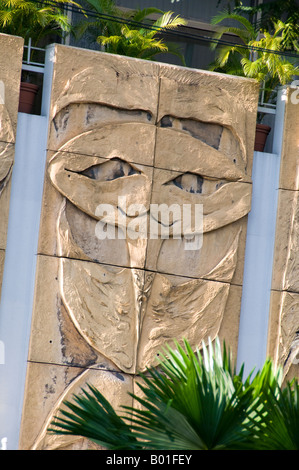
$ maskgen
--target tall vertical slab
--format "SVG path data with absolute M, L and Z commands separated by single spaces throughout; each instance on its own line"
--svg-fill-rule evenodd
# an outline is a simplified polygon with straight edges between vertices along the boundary
M 283 367 L 285 379 L 298 376 L 299 372 L 299 289 L 298 277 L 299 263 L 298 250 L 299 228 L 298 222 L 299 218 L 299 117 L 298 90 L 288 87 L 286 91 L 285 111 L 279 186 L 277 220 L 275 237 L 276 237 L 274 258 L 269 329 L 268 342 L 268 354 L 275 359 L 276 363 Z
M 237 344 L 247 217 L 251 202 L 251 173 L 258 89 L 256 82 L 244 79 L 56 45 L 50 116 L 50 128 L 37 265 L 36 287 L 20 447 L 24 449 L 82 448 L 89 445 L 78 438 L 60 437 L 47 434 L 47 428 L 63 401 L 88 383 L 97 386 L 116 408 L 132 402 L 127 391 L 134 391 L 136 373 L 155 363 L 156 355 L 166 342 L 187 337 L 193 347 L 217 335 L 226 340 L 236 353 Z M 193 208 L 197 205 L 203 209 L 203 235 L 195 230 L 193 219 L 184 228 L 180 219 L 184 208 Z
M 21 73 L 23 50 L 23 39 L 4 34 L 0 34 L 0 293 L 1 291 L 2 277 L 4 265 L 7 230 L 9 207 L 10 183 L 14 159 L 15 142 L 19 96 Z

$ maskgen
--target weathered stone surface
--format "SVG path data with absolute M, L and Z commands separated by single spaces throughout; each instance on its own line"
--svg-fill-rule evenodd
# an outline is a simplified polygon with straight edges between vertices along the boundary
M 278 204 L 273 265 L 272 287 L 268 339 L 268 354 L 275 359 L 276 363 L 283 367 L 285 379 L 299 375 L 298 345 L 299 317 L 299 284 L 298 280 L 299 268 L 298 245 L 299 229 L 298 152 L 299 140 L 298 142 L 299 129 L 298 106 L 292 101 L 291 96 L 294 91 L 292 88 L 287 88 L 286 93 L 284 124 L 280 173 L 280 186 Z
M 299 93 L 293 88 L 287 86 L 285 102 L 286 100 L 284 123 L 284 134 L 282 148 L 280 178 L 279 185 L 281 189 L 299 190 L 299 156 L 298 152 L 299 144 L 299 136 L 298 132 L 299 126 L 299 120 L 298 105 L 294 99 L 292 100 L 292 93 Z M 294 96 L 298 98 L 298 94 Z
M 274 344 L 274 335 L 272 332 L 273 352 L 276 363 L 283 367 L 285 376 L 288 372 L 292 364 L 295 365 L 299 364 L 299 334 L 298 330 L 299 318 L 299 294 L 288 292 L 280 292 L 279 313 L 276 321 L 277 331 Z
M 0 250 L 0 297 L 1 295 L 1 291 L 3 275 L 4 263 L 5 255 L 5 251 L 1 249 Z
M 5 181 L 5 187 L 3 187 L 3 190 L 1 195 L 0 196 L 0 212 L 1 216 L 0 231 L 0 249 L 6 250 L 7 234 L 8 223 L 9 211 L 10 193 L 11 183 L 11 179 L 9 176 Z
M 177 276 L 164 275 L 160 273 L 151 273 L 146 276 L 144 295 L 147 299 L 147 305 L 141 304 L 142 325 L 138 349 L 138 369 L 142 370 L 155 364 L 155 357 L 162 350 L 164 343 L 169 343 L 175 338 L 179 340 L 186 338 L 195 349 L 204 339 L 207 343 L 208 338 L 214 339 L 218 334 L 223 317 L 229 292 L 229 284 L 198 279 L 190 279 Z
M 49 150 L 57 150 L 64 143 L 83 132 L 93 128 L 101 122 L 107 124 L 117 120 L 123 122 L 130 121 L 156 122 L 157 100 L 159 85 L 159 78 L 157 73 L 158 65 L 151 62 L 103 54 L 86 50 L 72 49 L 64 46 L 56 45 L 56 62 L 53 80 L 50 135 L 49 140 Z M 76 61 L 72 60 L 76 54 Z M 98 104 L 103 105 L 100 110 Z
M 232 356 L 233 360 L 236 361 L 237 357 L 239 334 L 239 326 L 241 305 L 242 295 L 242 286 L 230 285 L 230 287 L 222 322 L 221 323 L 218 335 L 221 341 L 225 341 L 226 345 L 230 349 Z
M 104 158 L 121 158 L 127 162 L 139 163 L 153 166 L 155 139 L 156 130 L 154 126 L 149 124 L 146 113 L 141 112 L 139 113 L 129 112 L 124 115 L 123 111 L 118 110 L 99 105 L 93 105 L 101 116 L 101 111 L 104 107 L 103 115 L 111 118 L 106 120 L 94 120 L 97 125 L 102 124 L 103 127 L 92 129 L 83 132 L 81 127 L 81 132 L 60 147 L 60 152 L 69 152 L 82 155 L 89 155 Z M 110 124 L 108 123 L 114 115 L 114 122 Z M 81 105 L 76 105 L 79 110 Z M 82 105 L 83 110 L 87 105 Z M 131 122 L 121 122 L 123 121 L 129 120 Z M 134 125 L 132 129 L 132 122 Z
M 59 415 L 58 411 L 62 408 L 62 401 L 71 399 L 73 394 L 82 394 L 81 388 L 88 390 L 88 384 L 99 389 L 115 408 L 119 412 L 121 405 L 132 405 L 132 400 L 128 393 L 133 391 L 132 378 L 129 376 L 115 372 L 87 369 L 81 369 L 74 367 L 64 367 L 52 364 L 30 363 L 28 367 L 27 382 L 27 390 L 31 383 L 35 383 L 34 390 L 29 388 L 30 392 L 26 394 L 26 399 L 23 418 L 23 431 L 20 442 L 20 449 L 47 450 L 74 448 L 80 449 L 93 448 L 93 446 L 87 443 L 79 437 L 59 436 L 48 433 L 47 429 L 55 416 Z
M 56 448 L 58 442 L 43 434 L 46 420 L 55 414 L 62 397 L 71 396 L 83 377 L 118 374 L 127 378 L 116 383 L 102 379 L 101 390 L 106 393 L 119 394 L 118 404 L 129 386 L 133 386 L 136 372 L 154 364 L 157 354 L 167 340 L 188 338 L 194 348 L 204 340 L 220 335 L 221 339 L 227 339 L 236 353 L 237 348 L 246 227 L 251 198 L 251 172 L 258 87 L 252 81 L 94 52 L 55 46 L 55 61 L 51 105 L 49 145 L 41 222 L 34 313 L 28 361 L 44 366 L 41 381 L 47 383 L 47 370 L 57 364 L 63 369 L 72 366 L 84 370 L 68 389 L 66 383 L 55 389 L 55 398 L 23 446 L 38 448 Z M 185 232 L 180 219 L 169 213 L 169 220 L 157 219 L 159 232 L 152 237 L 153 205 L 175 206 L 181 214 L 184 207 L 203 206 L 203 245 L 190 245 L 192 238 L 199 243 L 199 229 L 191 218 Z M 35 400 L 42 401 L 40 388 L 32 399 L 26 397 L 22 435 L 26 433 L 28 416 Z M 29 370 L 27 385 L 27 397 L 34 382 Z M 104 204 L 112 210 L 107 214 L 100 211 Z M 109 237 L 113 227 L 115 238 Z
M 287 191 L 291 194 L 285 194 L 285 198 L 289 203 L 289 207 L 283 206 L 280 211 L 290 215 L 289 220 L 285 220 L 285 225 L 281 227 L 277 235 L 277 236 L 288 240 L 286 255 L 286 257 L 279 268 L 283 268 L 283 290 L 294 292 L 299 292 L 299 281 L 298 279 L 299 271 L 298 240 L 299 226 L 299 191 Z M 282 269 L 278 270 L 282 272 Z
M 19 96 L 23 50 L 23 38 L 13 36 L 4 34 L 0 34 L 0 117 L 0 141 L 9 142 L 15 142 Z
M 205 72 L 198 73 L 187 70 L 179 76 L 169 67 L 162 67 L 161 76 L 160 95 L 158 121 L 163 127 L 163 119 L 169 117 L 168 129 L 161 129 L 161 135 L 164 139 L 171 135 L 170 130 L 176 129 L 182 134 L 181 153 L 185 157 L 178 163 L 174 160 L 174 165 L 187 165 L 183 170 L 190 170 L 190 164 L 189 159 L 194 162 L 194 156 L 199 155 L 194 165 L 211 165 L 209 171 L 217 172 L 217 176 L 222 178 L 231 173 L 246 172 L 250 176 L 251 172 L 253 151 L 252 136 L 252 130 L 255 125 L 256 100 L 254 89 L 257 85 L 247 80 L 240 80 L 234 77 Z M 193 136 L 196 140 L 191 149 L 187 144 L 189 135 Z M 172 163 L 172 159 L 168 159 L 168 165 L 161 167 L 168 168 Z M 215 155 L 218 155 L 217 162 L 212 163 Z M 214 176 L 207 174 L 203 174 L 207 176 Z M 182 150 L 185 145 L 185 152 Z M 173 170 L 176 166 L 171 166 Z
M 282 296 L 282 292 L 279 290 L 271 290 L 270 298 L 269 317 L 268 333 L 267 342 L 267 357 L 276 358 L 277 354 L 277 350 L 279 329 L 279 321 Z
M 155 356 L 163 346 L 164 342 L 183 337 L 188 338 L 195 347 L 199 341 L 217 336 L 224 322 L 225 312 L 235 318 L 235 328 L 238 324 L 239 306 L 233 302 L 227 310 L 226 304 L 230 294 L 230 287 L 229 283 L 190 278 L 144 271 L 63 258 L 59 259 L 40 255 L 38 259 L 37 281 L 29 356 L 29 361 L 51 363 L 81 367 L 98 368 L 134 373 L 144 369 L 155 361 Z
M 14 159 L 14 155 L 15 145 L 10 143 L 0 142 L 0 221 L 1 219 L 0 228 L 0 248 L 5 249 L 6 245 L 9 208 L 10 191 L 11 183 L 11 176 L 13 167 Z
M 0 249 L 5 250 L 6 245 L 10 191 L 10 182 L 14 160 L 15 142 L 19 97 L 23 49 L 23 38 L 20 38 L 4 34 L 0 34 Z M 3 270 L 4 266 L 4 251 L 0 259 L 0 274 Z M 0 279 L 0 290 L 1 288 L 1 277 Z
M 245 164 L 241 159 L 241 153 L 240 149 L 233 159 L 229 151 L 225 153 L 212 145 L 197 137 L 191 132 L 180 130 L 184 125 L 183 120 L 177 119 L 180 127 L 176 128 L 157 128 L 157 143 L 155 161 L 156 168 L 162 168 L 184 172 L 191 172 L 200 175 L 204 177 L 222 181 L 241 181 L 250 182 L 250 177 L 245 171 Z M 207 127 L 207 136 L 212 132 Z M 221 136 L 226 133 L 221 127 Z M 238 153 L 239 166 L 237 164 L 237 154 Z M 232 141 L 228 148 L 234 145 Z M 198 121 L 192 120 L 193 124 Z
M 278 203 L 275 242 L 272 277 L 272 289 L 278 290 L 280 291 L 285 289 L 285 284 L 286 280 L 285 275 L 289 265 L 290 247 L 291 235 L 293 231 L 293 227 L 296 219 L 298 192 L 296 191 L 278 189 Z

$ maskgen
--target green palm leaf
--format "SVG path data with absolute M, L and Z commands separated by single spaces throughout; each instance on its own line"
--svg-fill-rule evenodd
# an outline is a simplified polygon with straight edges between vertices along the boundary
M 284 23 L 280 20 L 275 23 L 273 32 L 255 30 L 253 26 L 243 16 L 234 13 L 222 12 L 213 19 L 212 24 L 218 24 L 228 19 L 237 21 L 241 27 L 222 27 L 219 32 L 215 35 L 216 42 L 212 45 L 212 50 L 218 47 L 214 62 L 210 65 L 210 69 L 218 71 L 247 77 L 255 79 L 259 82 L 264 84 L 264 102 L 270 102 L 275 95 L 275 91 L 278 85 L 284 85 L 292 81 L 294 76 L 299 73 L 299 68 L 294 65 L 291 61 L 287 61 L 280 53 L 290 44 L 290 34 L 294 40 L 294 27 L 287 23 Z M 243 48 L 238 45 L 218 46 L 218 40 L 227 32 L 234 33 L 248 48 Z M 259 33 L 261 33 L 261 37 L 257 38 Z
M 218 339 L 214 344 L 202 345 L 202 350 L 193 352 L 188 342 L 184 341 L 183 346 L 175 342 L 175 349 L 166 346 L 159 356 L 159 367 L 147 370 L 146 374 L 141 375 L 142 382 L 139 384 L 141 395 L 130 394 L 139 405 L 136 407 L 123 407 L 124 413 L 118 416 L 111 406 L 98 390 L 91 387 L 79 397 L 75 395 L 74 402 L 65 402 L 59 414 L 52 423 L 51 432 L 84 436 L 109 449 L 157 449 L 174 450 L 237 449 L 256 448 L 260 435 L 264 430 L 264 416 L 268 415 L 266 405 L 269 401 L 269 390 L 274 391 L 277 397 L 280 389 L 280 373 L 274 370 L 272 363 L 268 361 L 260 372 L 243 380 L 243 366 L 237 375 L 229 353 L 224 344 L 222 353 Z
M 148 8 L 146 8 L 133 11 L 133 12 L 131 15 L 131 19 L 135 22 L 137 23 L 142 22 L 149 16 L 153 14 L 158 14 L 162 15 L 163 13 L 163 11 L 159 9 L 152 7 Z
M 148 8 L 135 10 L 127 15 L 117 8 L 112 0 L 87 0 L 88 4 L 101 15 L 98 20 L 89 22 L 84 22 L 76 27 L 75 34 L 80 38 L 83 34 L 90 33 L 91 37 L 96 36 L 95 40 L 103 47 L 106 52 L 150 60 L 154 59 L 156 55 L 167 52 L 179 56 L 184 64 L 184 59 L 178 47 L 173 44 L 167 44 L 158 34 L 168 29 L 173 29 L 186 24 L 186 20 L 177 16 L 173 16 L 172 12 L 163 13 L 160 9 L 154 8 Z M 153 14 L 158 14 L 161 16 L 154 22 L 148 18 Z M 109 15 L 117 16 L 120 21 L 116 22 L 109 19 Z
M 104 397 L 95 387 L 88 385 L 89 391 L 82 389 L 82 395 L 76 395 L 74 398 L 74 403 L 66 402 L 67 407 L 70 411 L 65 409 L 61 410 L 61 417 L 55 418 L 52 424 L 53 428 L 49 427 L 49 432 L 55 432 L 56 434 L 79 435 L 85 437 L 102 446 L 104 446 L 112 450 L 119 449 L 133 449 L 138 448 L 138 443 L 128 425 L 122 418 L 117 415 L 112 407 Z
M 260 419 L 259 424 L 256 428 L 256 448 L 264 450 L 299 450 L 299 385 L 297 381 L 291 383 L 287 383 L 285 387 L 281 389 L 271 387 L 268 394 L 267 393 L 265 408 L 267 412 L 266 416 L 262 409 L 259 413 Z
M 231 13 L 226 10 L 223 11 L 213 17 L 211 21 L 212 24 L 215 25 L 225 20 L 233 20 L 239 23 L 243 26 L 243 33 L 245 30 L 249 36 L 250 34 L 252 38 L 257 36 L 256 35 L 256 31 L 254 27 L 250 22 L 248 19 L 243 16 L 236 13 Z M 222 29 L 226 29 L 226 27 Z M 231 27 L 227 27 L 228 29 Z
M 54 33 L 59 34 L 71 32 L 71 24 L 69 19 L 63 9 L 63 5 L 70 3 L 79 7 L 79 5 L 74 1 L 69 2 L 65 0 L 60 1 L 56 0 L 50 1 L 38 2 L 27 0 L 0 0 L 0 31 L 6 33 L 24 37 L 26 43 L 30 37 L 36 46 L 42 38 Z

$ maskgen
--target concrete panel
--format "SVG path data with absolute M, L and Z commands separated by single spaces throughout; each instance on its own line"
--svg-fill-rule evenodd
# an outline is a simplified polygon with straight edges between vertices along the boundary
M 156 355 L 166 342 L 187 337 L 194 348 L 204 339 L 214 338 L 220 333 L 237 348 L 247 216 L 251 207 L 251 172 L 257 101 L 257 84 L 250 80 L 55 45 L 54 69 L 50 108 L 48 149 L 39 242 L 39 252 L 29 358 L 30 363 L 82 368 L 78 379 L 83 385 L 91 370 L 116 371 L 134 382 L 137 372 L 155 363 Z M 45 449 L 64 448 L 64 442 L 45 434 L 47 423 L 58 409 L 56 403 L 42 426 L 38 422 L 31 436 L 37 436 L 34 443 L 25 440 L 31 406 L 41 407 L 42 394 L 35 394 L 35 401 L 30 399 L 33 378 L 28 373 L 21 436 L 22 446 Z M 192 220 L 184 226 L 181 219 L 183 207 L 203 207 L 203 246 L 199 242 L 201 231 Z M 164 204 L 168 208 L 175 206 L 180 212 L 180 218 L 169 213 L 167 220 L 151 210 Z M 98 210 L 106 203 L 113 211 L 105 216 Z M 77 388 L 72 386 L 66 391 L 60 390 L 58 400 L 67 393 L 71 395 Z M 158 223 L 159 231 L 153 235 L 151 228 L 154 220 Z M 117 229 L 118 237 L 109 237 L 111 227 Z M 109 394 L 108 385 L 104 383 L 102 391 Z M 120 392 L 118 406 L 124 395 Z

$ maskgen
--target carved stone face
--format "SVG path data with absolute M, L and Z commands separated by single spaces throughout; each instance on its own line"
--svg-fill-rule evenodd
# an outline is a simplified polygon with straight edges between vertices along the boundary
M 48 425 L 61 407 L 64 400 L 68 400 L 88 383 L 98 388 L 117 410 L 123 404 L 132 405 L 133 399 L 127 392 L 136 392 L 139 371 L 155 364 L 156 355 L 166 343 L 186 338 L 194 348 L 209 337 L 213 339 L 220 332 L 224 337 L 228 331 L 237 345 L 240 297 L 242 289 L 242 269 L 246 216 L 250 209 L 251 188 L 249 152 L 253 154 L 253 145 L 258 87 L 248 80 L 101 53 L 69 48 L 57 45 L 55 49 L 48 146 L 49 156 L 44 196 L 39 253 L 46 255 L 41 261 L 36 305 L 44 305 L 46 281 L 54 282 L 50 300 L 44 308 L 36 307 L 33 322 L 33 331 L 40 339 L 40 331 L 48 328 L 50 333 L 41 332 L 42 340 L 32 341 L 30 358 L 35 363 L 39 361 L 45 377 L 40 377 L 40 369 L 33 366 L 31 380 L 36 390 L 37 374 L 43 391 L 55 385 L 49 401 L 39 395 L 39 430 L 33 432 L 34 448 L 59 448 L 74 444 L 74 440 L 47 434 Z M 190 250 L 190 243 L 181 234 L 176 213 L 169 213 L 169 220 L 164 220 L 150 209 L 156 204 L 182 208 L 203 205 L 203 235 L 201 248 Z M 169 238 L 151 236 L 151 224 L 153 220 L 163 229 L 169 227 Z M 116 239 L 98 237 L 116 221 Z M 123 236 L 125 231 L 134 232 L 140 221 L 144 237 Z M 97 209 L 105 204 L 112 208 L 111 222 Z M 24 434 L 32 424 L 30 403 L 27 407 L 28 424 Z M 136 215 L 132 210 L 132 204 L 142 209 Z M 191 223 L 186 234 L 195 233 Z M 51 345 L 44 354 L 46 342 Z
M 246 172 L 246 149 L 241 125 L 235 126 L 232 106 L 224 89 L 211 95 L 209 88 L 180 83 L 165 78 L 160 89 L 160 108 L 158 112 L 134 106 L 134 93 L 130 109 L 113 106 L 109 103 L 71 102 L 57 112 L 53 121 L 57 142 L 61 141 L 60 147 L 51 160 L 48 171 L 51 182 L 64 197 L 57 225 L 58 253 L 61 257 L 61 294 L 66 307 L 73 321 L 86 341 L 99 352 L 114 362 L 122 371 L 133 373 L 152 364 L 156 354 L 165 341 L 184 336 L 195 346 L 208 337 L 214 337 L 218 334 L 236 264 L 240 227 L 238 223 L 250 210 L 251 184 Z M 134 239 L 122 235 L 132 222 L 134 215 L 126 209 L 132 204 L 143 205 L 146 228 L 150 227 L 151 204 L 203 205 L 203 246 L 199 251 L 185 250 L 185 238 L 176 239 L 171 236 L 171 228 L 176 222 L 173 217 L 169 219 L 170 239 L 152 239 L 149 230 L 146 237 Z M 115 215 L 121 208 L 122 216 L 117 222 L 117 238 L 101 240 L 96 236 L 97 225 L 102 223 L 96 209 L 101 203 L 115 207 Z M 201 105 L 200 110 L 187 108 L 195 91 Z M 94 261 L 87 271 L 80 261 L 66 259 L 73 258 Z M 126 198 L 126 207 L 119 208 L 119 197 Z M 169 94 L 170 107 L 164 101 Z

